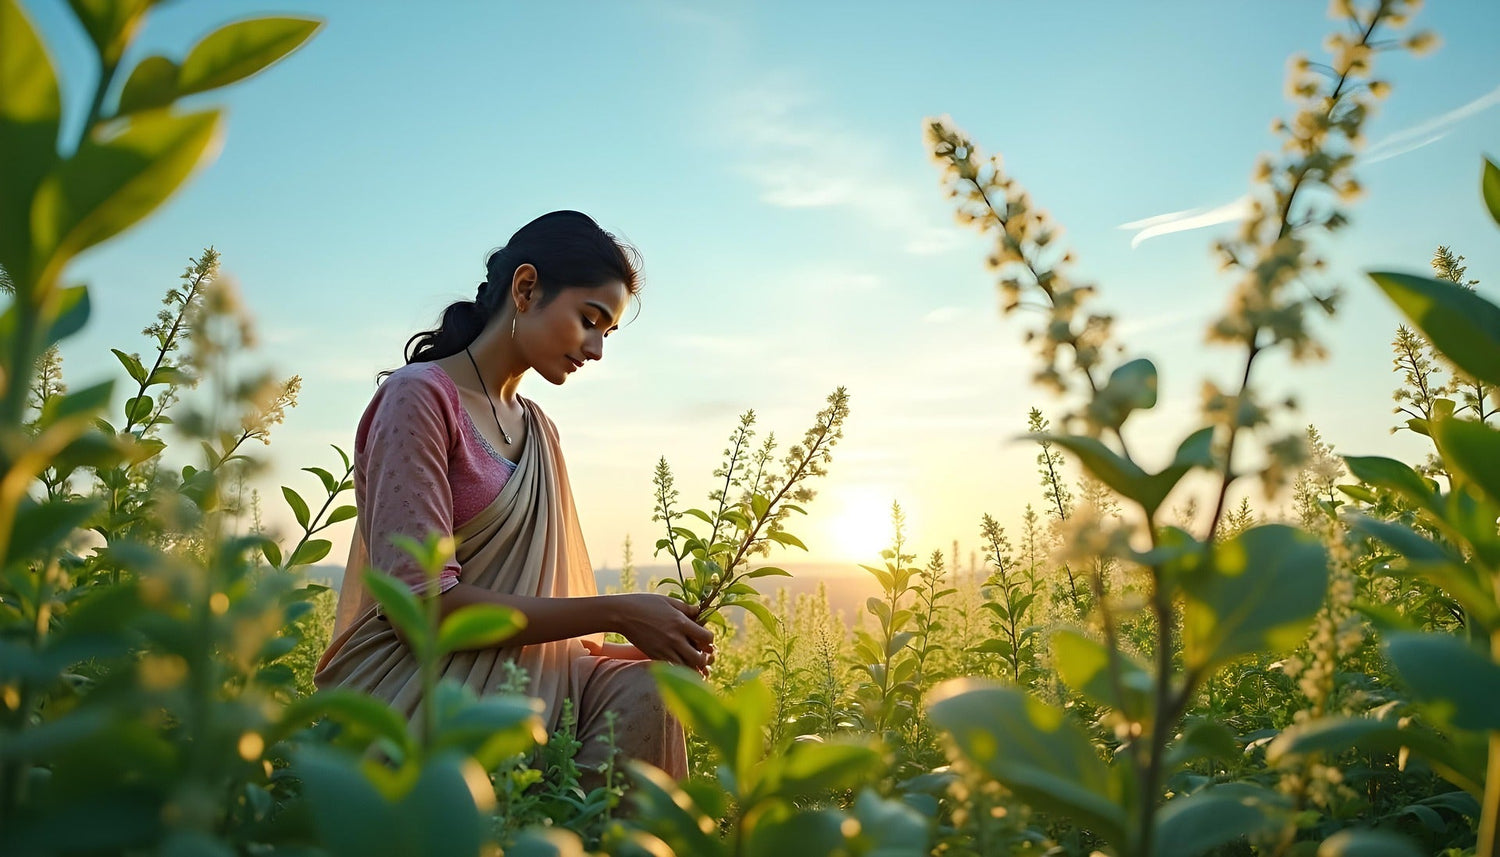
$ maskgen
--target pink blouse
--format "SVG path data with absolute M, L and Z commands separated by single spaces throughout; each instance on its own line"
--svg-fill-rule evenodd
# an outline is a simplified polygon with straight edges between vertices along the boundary
M 355 441 L 354 487 L 361 529 L 367 539 L 371 566 L 405 581 L 420 595 L 430 588 L 423 571 L 406 551 L 390 543 L 391 534 L 404 534 L 422 542 L 434 531 L 448 536 L 495 500 L 517 465 L 501 456 L 478 431 L 459 399 L 458 389 L 447 373 L 434 363 L 415 363 L 395 370 L 379 387 L 360 420 Z M 452 558 L 438 577 L 439 593 L 457 584 L 461 566 Z

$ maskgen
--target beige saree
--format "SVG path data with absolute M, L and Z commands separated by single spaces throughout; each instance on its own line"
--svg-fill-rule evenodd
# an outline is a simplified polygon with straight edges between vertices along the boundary
M 461 567 L 460 581 L 502 593 L 548 597 L 579 597 L 598 593 L 578 520 L 555 425 L 534 403 L 521 398 L 529 432 L 518 463 L 493 503 L 455 529 L 456 557 Z M 577 761 L 580 767 L 603 759 L 606 750 L 596 738 L 609 732 L 603 712 L 614 709 L 620 721 L 615 728 L 616 743 L 626 755 L 647 761 L 678 777 L 686 775 L 685 745 L 680 725 L 664 709 L 647 668 L 649 662 L 615 660 L 588 655 L 578 638 L 518 647 L 502 647 L 454 653 L 440 666 L 440 676 L 459 681 L 481 695 L 497 691 L 506 681 L 505 661 L 512 661 L 525 670 L 529 683 L 526 693 L 543 701 L 548 733 L 558 728 L 564 700 L 573 699 L 582 746 Z M 314 679 L 319 687 L 348 686 L 381 698 L 411 718 L 422 702 L 418 663 L 387 620 L 377 614 L 376 603 L 361 579 L 368 563 L 371 534 L 357 524 L 339 596 L 332 642 L 319 663 Z

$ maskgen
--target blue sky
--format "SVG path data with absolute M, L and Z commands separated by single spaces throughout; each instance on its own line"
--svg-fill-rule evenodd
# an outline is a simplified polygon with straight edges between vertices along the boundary
M 617 565 L 623 536 L 650 544 L 650 467 L 667 452 L 687 498 L 701 496 L 737 413 L 751 406 L 780 438 L 797 438 L 833 386 L 847 384 L 854 400 L 846 438 L 802 532 L 818 560 L 870 561 L 884 531 L 883 508 L 901 499 L 923 551 L 974 540 L 983 512 L 1011 525 L 1038 494 L 1031 447 L 1014 443 L 1030 407 L 1059 408 L 1026 382 L 1034 366 L 1015 322 L 1000 319 L 980 240 L 955 225 L 921 139 L 923 118 L 947 114 L 1006 165 L 1058 221 L 1132 348 L 1158 361 L 1164 401 L 1141 429 L 1146 450 L 1187 433 L 1204 375 L 1227 375 L 1227 357 L 1202 347 L 1202 327 L 1226 299 L 1208 248 L 1224 226 L 1162 236 L 1133 247 L 1124 222 L 1229 203 L 1245 191 L 1254 157 L 1275 145 L 1268 123 L 1285 112 L 1286 57 L 1299 50 L 1317 59 L 1330 25 L 1321 2 L 1079 2 L 922 7 L 895 3 L 431 3 L 358 2 L 170 4 L 150 20 L 139 48 L 178 55 L 211 27 L 240 16 L 285 10 L 326 18 L 325 30 L 295 57 L 214 99 L 229 106 L 228 135 L 220 158 L 151 222 L 81 259 L 71 274 L 93 285 L 96 321 L 64 350 L 74 384 L 117 370 L 107 348 L 144 349 L 139 333 L 188 258 L 212 243 L 261 323 L 261 361 L 305 379 L 301 403 L 274 436 L 268 486 L 316 484 L 296 468 L 329 462 L 328 442 L 348 446 L 377 371 L 399 364 L 402 344 L 451 300 L 473 295 L 487 252 L 535 214 L 578 207 L 641 248 L 647 278 L 639 318 L 610 340 L 607 358 L 556 389 L 535 378 L 522 386 L 559 423 L 594 564 Z M 1382 55 L 1376 69 L 1395 89 L 1368 129 L 1371 143 L 1437 141 L 1360 170 L 1368 193 L 1330 252 L 1348 300 L 1325 336 L 1335 356 L 1315 367 L 1266 363 L 1269 387 L 1298 392 L 1303 414 L 1343 451 L 1418 456 L 1413 439 L 1389 436 L 1389 341 L 1398 319 L 1358 272 L 1378 268 L 1422 270 L 1437 243 L 1452 243 L 1492 296 L 1500 282 L 1500 238 L 1478 204 L 1479 155 L 1500 155 L 1500 3 L 1451 0 L 1421 11 L 1416 26 L 1438 30 L 1444 46 L 1430 56 Z M 82 37 L 66 27 L 60 0 L 27 2 L 71 79 L 88 70 Z

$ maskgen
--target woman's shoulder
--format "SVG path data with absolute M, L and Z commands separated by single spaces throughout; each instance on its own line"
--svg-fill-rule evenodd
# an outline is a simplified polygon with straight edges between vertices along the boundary
M 439 365 L 432 363 L 411 363 L 393 370 L 381 382 L 367 408 L 367 416 L 385 408 L 422 406 L 432 410 L 449 411 L 457 404 L 457 396 L 451 380 Z
M 446 372 L 437 364 L 432 362 L 420 362 L 407 364 L 391 371 L 380 383 L 377 395 L 400 391 L 408 393 L 426 393 L 448 398 L 453 384 Z

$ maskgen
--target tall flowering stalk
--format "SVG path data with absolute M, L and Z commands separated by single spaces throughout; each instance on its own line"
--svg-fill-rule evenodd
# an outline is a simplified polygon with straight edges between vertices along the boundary
M 1233 282 L 1228 305 L 1208 329 L 1209 342 L 1243 348 L 1244 360 L 1235 385 L 1203 382 L 1202 428 L 1184 437 L 1167 467 L 1149 472 L 1132 455 L 1122 427 L 1131 416 L 1156 404 L 1157 369 L 1148 359 L 1125 359 L 1112 336 L 1112 317 L 1089 308 L 1097 290 L 1073 275 L 1073 254 L 1058 245 L 1059 229 L 1021 186 L 946 118 L 928 121 L 926 137 L 962 221 L 994 241 L 988 262 L 996 274 L 1004 312 L 1035 307 L 1043 318 L 1025 332 L 1041 364 L 1034 378 L 1070 403 L 1059 428 L 1073 433 L 1032 435 L 1077 457 L 1085 470 L 1128 504 L 1131 517 L 1100 516 L 1090 540 L 1098 560 L 1122 560 L 1144 569 L 1155 632 L 1153 665 L 1136 664 L 1120 650 L 1114 604 L 1098 595 L 1103 640 L 1065 629 L 1052 637 L 1058 669 L 1074 689 L 1119 712 L 1124 770 L 1096 759 L 1081 732 L 1040 728 L 1038 704 L 1013 689 L 958 682 L 941 687 L 929 703 L 933 719 L 950 731 L 957 746 L 1025 799 L 1071 813 L 1125 855 L 1151 855 L 1199 805 L 1205 813 L 1230 812 L 1243 801 L 1209 791 L 1160 803 L 1165 779 L 1192 751 L 1170 753 L 1184 712 L 1198 689 L 1222 666 L 1245 655 L 1284 647 L 1301 636 L 1324 600 L 1329 557 L 1315 538 L 1288 526 L 1263 525 L 1217 540 L 1231 486 L 1245 476 L 1256 476 L 1270 492 L 1280 487 L 1303 458 L 1302 437 L 1272 435 L 1267 428 L 1275 412 L 1292 404 L 1262 402 L 1252 382 L 1259 357 L 1278 349 L 1299 360 L 1323 355 L 1306 322 L 1310 308 L 1333 312 L 1338 294 L 1324 283 L 1312 237 L 1336 231 L 1348 223 L 1344 208 L 1361 190 L 1352 173 L 1365 122 L 1390 87 L 1370 75 L 1375 54 L 1392 47 L 1426 48 L 1430 35 L 1397 42 L 1386 34 L 1402 26 L 1417 4 L 1408 0 L 1380 0 L 1365 5 L 1335 1 L 1331 12 L 1343 27 L 1328 39 L 1327 64 L 1294 58 L 1288 84 L 1295 112 L 1273 126 L 1283 141 L 1280 151 L 1260 159 L 1240 230 L 1215 248 Z M 1200 538 L 1158 520 L 1166 498 L 1194 468 L 1218 473 L 1208 526 Z M 1062 758 L 1068 763 L 1051 772 L 1081 785 L 1081 792 L 1058 792 L 1035 777 Z M 1023 734 L 1051 748 L 1046 757 L 1028 761 L 1017 743 Z M 1261 436 L 1265 456 L 1250 465 L 1240 448 L 1249 436 Z M 1263 828 L 1259 810 L 1225 838 Z

